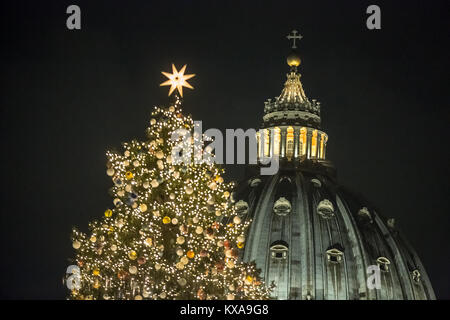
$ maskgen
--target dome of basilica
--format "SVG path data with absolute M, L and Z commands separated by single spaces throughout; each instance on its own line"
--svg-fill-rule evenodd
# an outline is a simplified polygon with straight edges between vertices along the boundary
M 436 299 L 426 272 L 418 256 L 399 231 L 393 219 L 386 219 L 379 213 L 378 209 L 361 196 L 350 191 L 337 182 L 334 166 L 326 157 L 327 134 L 321 130 L 320 105 L 317 101 L 308 99 L 304 92 L 296 64 L 291 64 L 285 85 L 280 95 L 273 100 L 268 100 L 265 104 L 262 128 L 257 136 L 258 160 L 276 156 L 279 160 L 280 169 L 273 175 L 260 175 L 261 164 L 248 166 L 246 176 L 236 188 L 234 198 L 237 214 L 244 220 L 252 220 L 246 239 L 246 244 L 242 257 L 243 261 L 255 261 L 266 282 L 275 284 L 273 297 L 277 299 L 336 299 L 351 300 L 374 299 Z

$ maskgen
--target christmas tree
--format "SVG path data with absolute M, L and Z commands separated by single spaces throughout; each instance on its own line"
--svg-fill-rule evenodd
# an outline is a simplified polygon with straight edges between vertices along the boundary
M 175 101 L 169 108 L 155 107 L 145 141 L 133 141 L 123 144 L 124 152 L 107 152 L 107 173 L 112 179 L 113 206 L 104 212 L 104 217 L 89 224 L 89 233 L 82 233 L 74 228 L 72 237 L 73 247 L 76 251 L 76 277 L 71 277 L 68 281 L 71 299 L 268 299 L 270 291 L 259 278 L 259 272 L 254 265 L 241 262 L 238 258 L 245 244 L 245 232 L 250 222 L 243 222 L 235 213 L 230 193 L 234 185 L 224 182 L 223 170 L 211 161 L 193 161 L 194 152 L 184 154 L 183 158 L 191 161 L 175 161 L 174 147 L 181 143 L 171 139 L 172 133 L 180 129 L 191 133 L 195 125 L 191 117 L 182 115 L 181 99 L 177 95 Z M 174 67 L 174 74 L 165 74 L 170 80 L 164 84 L 173 85 L 169 94 L 176 88 L 182 96 L 182 86 L 191 87 L 186 81 L 189 75 L 184 75 L 185 66 L 178 73 Z M 190 147 L 199 139 L 208 139 L 203 136 L 189 135 L 189 139 L 182 140 Z

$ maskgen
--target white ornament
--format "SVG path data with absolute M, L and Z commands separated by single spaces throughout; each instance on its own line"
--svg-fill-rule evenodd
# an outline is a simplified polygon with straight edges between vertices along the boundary
M 133 162 L 133 166 L 136 167 L 140 166 L 140 162 L 138 160 L 134 160 Z
M 155 179 L 154 178 L 151 182 L 151 186 L 154 188 L 158 187 L 159 185 L 158 181 Z
M 108 176 L 113 176 L 115 172 L 113 168 L 111 168 L 107 169 L 107 172 L 106 172 Z
M 179 244 L 183 244 L 185 242 L 185 238 L 183 236 L 179 236 L 176 241 L 178 245 Z
M 240 224 L 241 222 L 241 218 L 239 216 L 235 216 L 233 219 L 233 222 L 236 224 Z
M 137 267 L 135 266 L 130 266 L 129 269 L 130 274 L 136 274 L 137 272 Z
M 73 248 L 75 249 L 79 249 L 81 245 L 81 243 L 77 240 L 76 239 L 73 243 Z
M 187 283 L 186 279 L 182 278 L 181 277 L 178 281 L 179 285 L 181 286 L 185 286 Z
M 191 186 L 187 186 L 186 185 L 185 190 L 188 195 L 192 194 L 194 190 L 193 189 Z
M 199 226 L 195 229 L 195 232 L 198 234 L 202 234 L 203 232 L 203 228 Z
M 143 187 L 146 189 L 148 189 L 150 185 L 148 181 L 146 181 L 143 183 Z
M 164 154 L 163 151 L 160 150 L 156 152 L 156 156 L 158 159 L 162 159 L 164 158 Z

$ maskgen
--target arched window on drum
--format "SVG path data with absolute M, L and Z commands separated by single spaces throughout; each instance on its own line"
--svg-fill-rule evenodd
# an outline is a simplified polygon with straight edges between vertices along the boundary
M 288 127 L 287 129 L 286 142 L 286 157 L 290 160 L 293 158 L 294 154 L 294 130 L 292 127 Z

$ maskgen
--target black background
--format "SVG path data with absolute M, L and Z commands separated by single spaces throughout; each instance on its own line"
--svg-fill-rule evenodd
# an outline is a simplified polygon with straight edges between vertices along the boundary
M 450 299 L 449 201 L 448 192 L 449 165 L 448 138 L 449 109 L 448 52 L 449 29 L 447 1 L 205 1 L 17 1 L 1 2 L 1 56 L 2 80 L 1 108 L 2 158 L 0 298 L 61 299 L 67 295 L 61 280 L 73 252 L 70 239 L 72 225 L 86 230 L 88 222 L 101 216 L 112 200 L 106 191 L 112 183 L 105 173 L 105 150 L 120 147 L 120 142 L 143 137 L 154 104 L 167 104 L 167 88 L 158 87 L 164 78 L 159 71 L 169 71 L 172 61 L 179 67 L 188 63 L 187 72 L 198 74 L 190 81 L 196 90 L 185 90 L 184 110 L 203 122 L 203 128 L 254 128 L 259 126 L 263 111 L 263 100 L 279 95 L 288 69 L 285 59 L 290 47 L 285 36 L 296 27 L 304 37 L 299 44 L 302 80 L 307 96 L 322 101 L 322 124 L 329 137 L 327 156 L 335 163 L 341 183 L 363 194 L 380 207 L 385 216 L 394 217 L 422 259 L 439 298 Z M 82 30 L 70 31 L 66 28 L 66 7 L 71 4 L 80 5 L 82 13 Z M 366 27 L 366 7 L 378 3 L 382 12 L 382 30 L 369 31 Z M 238 179 L 244 168 L 228 165 L 228 178 Z

